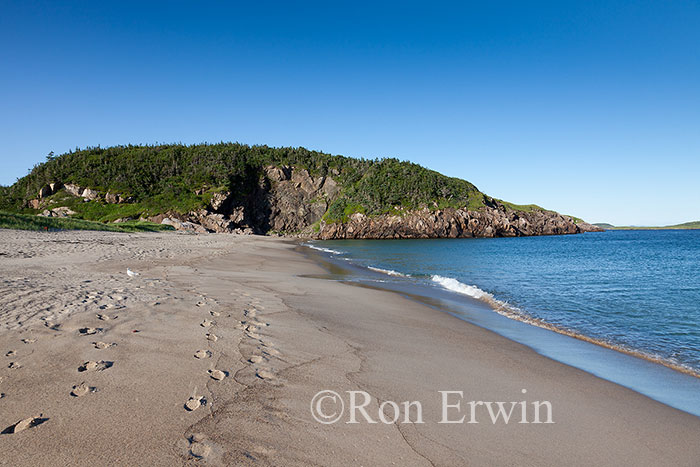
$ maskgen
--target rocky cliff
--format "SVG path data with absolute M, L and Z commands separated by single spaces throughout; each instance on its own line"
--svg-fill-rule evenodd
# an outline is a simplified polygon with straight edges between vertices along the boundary
M 425 209 L 407 211 L 401 210 L 399 214 L 370 216 L 359 213 L 352 214 L 346 222 L 325 222 L 324 216 L 333 200 L 339 195 L 340 187 L 331 176 L 314 177 L 305 169 L 269 166 L 265 168 L 264 175 L 254 193 L 242 200 L 234 201 L 228 192 L 214 198 L 209 208 L 192 212 L 184 216 L 174 214 L 150 219 L 168 223 L 182 230 L 256 234 L 273 233 L 323 239 L 469 238 L 476 237 L 506 237 L 573 234 L 603 230 L 597 227 L 551 211 L 543 210 L 520 211 L 511 209 L 495 200 L 489 198 L 485 206 L 477 210 L 459 209 Z
M 242 194 L 229 191 L 213 191 L 205 186 L 194 190 L 196 196 L 208 195 L 208 204 L 188 212 L 167 211 L 156 215 L 142 215 L 141 219 L 171 225 L 177 229 L 202 233 L 207 232 L 250 234 L 273 234 L 331 239 L 459 238 L 480 237 L 504 237 L 573 234 L 603 229 L 558 213 L 530 206 L 520 210 L 478 192 L 480 204 L 477 209 L 459 208 L 439 208 L 436 202 L 430 208 L 410 209 L 396 205 L 390 214 L 365 215 L 361 212 L 350 212 L 341 220 L 329 216 L 329 210 L 335 201 L 344 199 L 343 187 L 334 177 L 339 177 L 339 170 L 331 169 L 323 175 L 313 175 L 306 169 L 283 165 L 275 166 L 270 165 L 262 168 L 250 189 Z M 128 205 L 134 198 L 118 193 L 56 181 L 40 187 L 37 198 L 26 201 L 27 207 L 43 211 L 38 215 L 63 216 L 77 214 L 65 206 L 61 207 L 52 196 L 64 192 L 68 197 L 84 203 L 97 203 L 101 205 Z M 114 222 L 120 222 L 131 218 L 119 218 Z
M 601 230 L 586 223 L 576 223 L 573 218 L 549 211 L 535 211 L 523 212 L 508 210 L 504 205 L 494 207 L 488 206 L 476 211 L 461 209 L 432 210 L 424 209 L 400 215 L 384 215 L 371 218 L 359 213 L 353 214 L 347 223 L 321 224 L 320 231 L 315 235 L 321 239 L 358 239 L 441 238 L 505 237 L 574 234 Z

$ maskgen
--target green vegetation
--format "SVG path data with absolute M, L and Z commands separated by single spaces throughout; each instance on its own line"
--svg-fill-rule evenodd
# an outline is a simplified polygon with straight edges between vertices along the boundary
M 30 173 L 9 187 L 0 187 L 0 209 L 33 215 L 46 208 L 65 206 L 76 212 L 75 217 L 87 220 L 107 222 L 122 218 L 135 218 L 170 212 L 184 213 L 207 206 L 213 193 L 228 191 L 241 200 L 255 191 L 259 185 L 266 166 L 292 166 L 308 169 L 313 176 L 331 175 L 342 190 L 324 217 L 327 221 L 345 221 L 352 213 L 360 212 L 370 216 L 390 212 L 401 213 L 406 210 L 419 208 L 440 209 L 448 207 L 478 209 L 484 206 L 486 198 L 476 187 L 467 181 L 448 177 L 415 164 L 394 159 L 358 159 L 330 155 L 301 148 L 272 148 L 265 146 L 249 146 L 236 143 L 194 145 L 124 146 L 80 149 L 58 156 L 48 155 L 46 162 L 36 165 Z M 41 188 L 55 181 L 131 197 L 131 203 L 111 204 L 101 201 L 84 202 L 62 190 L 42 202 L 41 210 L 31 209 L 28 201 L 37 198 Z
M 61 230 L 95 230 L 119 232 L 151 232 L 169 230 L 174 230 L 171 226 L 142 221 L 130 221 L 114 224 L 108 224 L 71 218 L 49 217 L 45 217 L 0 211 L 0 228 L 8 229 L 31 230 L 46 230 L 50 231 Z
M 548 211 L 541 207 L 534 204 L 524 205 L 520 205 L 501 200 L 497 200 L 502 204 L 508 208 L 517 211 L 527 212 L 536 211 Z
M 473 184 L 460 179 L 447 177 L 436 172 L 409 162 L 401 162 L 396 159 L 383 159 L 375 161 L 363 161 L 365 166 L 362 171 L 354 171 L 346 176 L 343 185 L 342 196 L 331 205 L 325 216 L 326 221 L 346 221 L 349 216 L 358 212 L 369 215 L 375 215 L 409 209 L 415 209 L 425 207 L 439 209 L 450 207 L 458 208 L 470 205 L 476 207 L 484 206 L 484 196 Z
M 147 217 L 172 212 L 184 214 L 207 206 L 215 193 L 231 192 L 235 202 L 244 202 L 265 185 L 265 166 L 292 166 L 309 170 L 312 176 L 331 176 L 341 189 L 323 217 L 327 222 L 344 222 L 356 212 L 371 216 L 387 213 L 402 215 L 413 209 L 467 208 L 476 211 L 494 202 L 467 181 L 446 176 L 412 163 L 391 158 L 370 160 L 335 156 L 302 148 L 273 148 L 266 146 L 251 146 L 235 143 L 220 144 L 97 147 L 74 150 L 60 156 L 49 155 L 44 163 L 36 165 L 30 173 L 9 187 L 0 187 L 0 209 L 13 213 L 33 214 L 63 206 L 70 208 L 78 219 L 102 222 Z M 53 182 L 76 185 L 98 191 L 103 195 L 109 193 L 131 198 L 128 203 L 107 203 L 103 197 L 87 202 L 62 190 L 42 199 L 39 209 L 32 208 L 30 201 L 38 198 L 39 190 Z M 509 209 L 523 211 L 544 210 L 537 205 L 518 205 L 500 201 Z M 321 198 L 314 202 L 327 201 Z
M 700 229 L 700 221 L 692 221 L 690 222 L 684 223 L 665 227 L 665 228 L 672 229 Z

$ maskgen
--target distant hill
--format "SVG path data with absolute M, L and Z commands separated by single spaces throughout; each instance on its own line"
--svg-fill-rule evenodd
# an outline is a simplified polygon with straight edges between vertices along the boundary
M 668 226 L 664 228 L 673 229 L 700 229 L 700 221 L 690 221 L 692 222 L 688 222 L 671 226 Z
M 100 222 L 121 222 L 138 219 L 170 224 L 177 229 L 199 231 L 300 234 L 331 238 L 414 238 L 437 237 L 510 236 L 575 233 L 598 229 L 574 217 L 561 215 L 534 205 L 516 205 L 489 197 L 468 181 L 446 176 L 413 163 L 391 159 L 359 159 L 331 155 L 302 148 L 277 148 L 229 143 L 216 144 L 100 147 L 74 151 L 58 156 L 52 155 L 11 186 L 0 188 L 0 209 L 10 212 L 51 217 L 69 217 Z
M 610 230 L 643 230 L 686 229 L 700 229 L 700 221 L 692 221 L 684 223 L 675 225 L 663 226 L 614 226 L 610 224 L 604 223 L 598 223 L 592 224 L 603 229 Z

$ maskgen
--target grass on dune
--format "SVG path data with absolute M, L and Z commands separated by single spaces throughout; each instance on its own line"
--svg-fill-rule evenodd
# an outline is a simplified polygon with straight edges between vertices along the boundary
M 154 232 L 159 231 L 174 230 L 172 226 L 157 224 L 151 222 L 141 221 L 129 221 L 117 224 L 107 224 L 99 222 L 70 218 L 45 217 L 23 214 L 11 213 L 0 211 L 0 228 L 7 229 L 45 231 L 68 230 L 91 230 L 121 232 Z

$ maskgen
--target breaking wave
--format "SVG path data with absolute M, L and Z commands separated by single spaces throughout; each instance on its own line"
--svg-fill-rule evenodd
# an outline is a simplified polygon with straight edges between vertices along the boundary
M 371 266 L 368 266 L 368 269 L 391 276 L 402 277 L 410 277 L 408 274 L 404 274 L 393 270 L 388 270 Z

